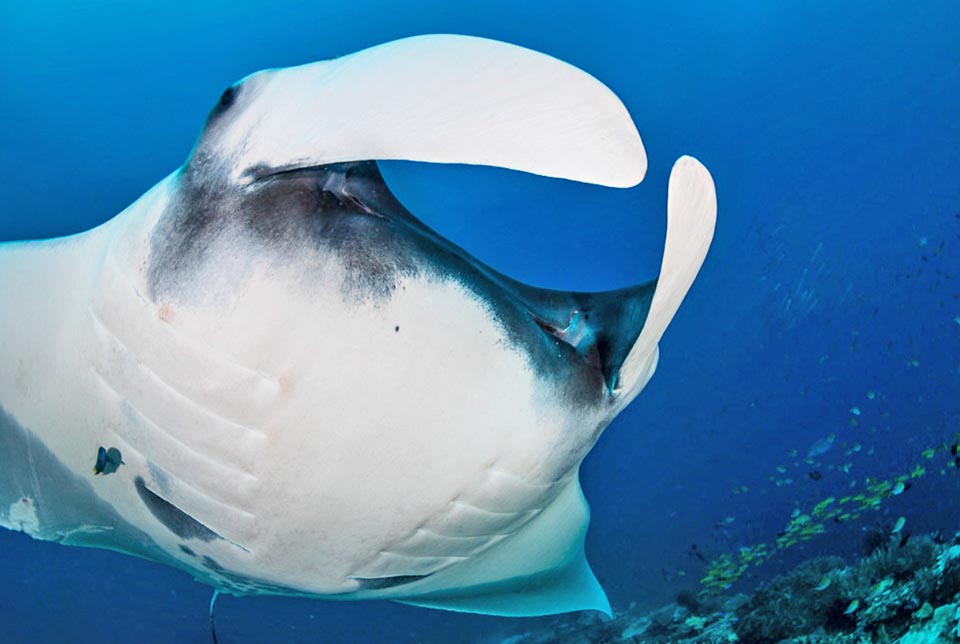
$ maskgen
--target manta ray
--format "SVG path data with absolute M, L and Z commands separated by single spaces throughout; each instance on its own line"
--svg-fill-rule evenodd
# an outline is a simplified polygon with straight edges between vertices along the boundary
M 622 102 L 595 77 L 547 55 L 493 40 L 451 34 L 402 39 L 332 60 L 252 74 L 223 91 L 185 163 L 113 219 L 81 235 L 0 245 L 0 525 L 45 541 L 112 549 L 175 567 L 222 592 L 346 599 L 390 599 L 421 606 L 498 615 L 537 615 L 579 610 L 611 610 L 583 552 L 590 512 L 579 483 L 579 466 L 602 432 L 646 385 L 658 364 L 658 343 L 704 261 L 715 228 L 716 200 L 712 176 L 695 158 L 681 157 L 673 166 L 668 186 L 666 243 L 658 278 L 621 290 L 594 293 L 547 290 L 520 283 L 485 265 L 414 217 L 391 192 L 377 168 L 378 159 L 484 165 L 624 189 L 642 181 L 648 161 L 639 134 Z

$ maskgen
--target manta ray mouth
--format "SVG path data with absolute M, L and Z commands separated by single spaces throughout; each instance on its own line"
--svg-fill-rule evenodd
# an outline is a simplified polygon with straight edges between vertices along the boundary
M 304 166 L 290 165 L 277 168 L 273 168 L 265 166 L 259 166 L 247 171 L 244 176 L 248 188 L 256 187 L 267 182 L 285 179 L 295 179 L 301 177 L 306 177 L 327 174 L 331 165 L 308 165 Z
M 247 186 L 247 190 L 253 190 L 284 181 L 306 181 L 316 190 L 333 195 L 339 202 L 349 205 L 365 214 L 386 220 L 385 214 L 370 206 L 363 197 L 364 191 L 361 177 L 370 170 L 363 171 L 365 166 L 376 165 L 372 160 L 371 161 L 353 162 L 298 166 L 294 165 L 277 168 L 262 168 L 250 174 L 255 176 Z

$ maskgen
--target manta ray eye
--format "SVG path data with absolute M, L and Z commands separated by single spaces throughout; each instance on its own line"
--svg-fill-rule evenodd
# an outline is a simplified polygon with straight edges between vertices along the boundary
M 227 109 L 235 102 L 237 91 L 234 86 L 229 86 L 222 94 L 219 100 L 218 107 L 220 111 Z

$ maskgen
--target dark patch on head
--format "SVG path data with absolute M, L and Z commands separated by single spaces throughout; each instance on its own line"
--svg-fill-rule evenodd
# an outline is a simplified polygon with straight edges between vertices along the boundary
M 220 538 L 219 535 L 175 506 L 148 489 L 142 477 L 135 478 L 135 486 L 138 494 L 143 502 L 157 520 L 179 537 L 186 539 L 196 539 L 207 542 Z
M 359 590 L 376 590 L 389 589 L 419 581 L 431 575 L 406 575 L 404 576 L 396 576 L 376 578 L 354 578 L 360 585 Z
M 395 332 L 399 332 L 400 328 L 398 324 L 396 327 L 395 325 Z
M 186 546 L 181 544 L 179 547 L 181 551 L 189 556 L 195 557 L 196 555 L 194 551 L 190 548 Z
M 228 172 L 207 151 L 198 149 L 178 177 L 177 191 L 152 234 L 148 271 L 149 292 L 155 302 L 194 297 L 234 297 L 256 270 L 293 266 L 306 284 L 339 287 L 343 300 L 360 305 L 375 304 L 392 296 L 404 277 L 426 276 L 459 282 L 495 317 L 509 345 L 526 354 L 537 373 L 565 388 L 564 399 L 575 405 L 597 405 L 619 386 L 616 376 L 646 319 L 656 282 L 605 293 L 574 293 L 533 288 L 499 274 L 417 220 L 389 191 L 374 161 L 351 162 L 308 168 L 260 168 L 250 172 L 250 185 L 230 184 Z M 226 285 L 216 263 L 223 259 L 212 251 L 218 242 L 230 240 L 232 269 Z M 333 264 L 343 268 L 342 281 L 332 284 L 326 272 Z M 575 329 L 571 324 L 575 315 L 583 315 Z M 210 284 L 212 288 L 196 289 L 196 284 Z
M 215 268 L 219 258 L 210 255 L 210 249 L 225 238 L 241 244 L 245 253 L 232 258 L 246 263 L 237 266 L 239 283 L 259 266 L 279 266 L 292 261 L 315 284 L 328 276 L 310 274 L 327 270 L 333 258 L 345 269 L 341 290 L 346 299 L 361 302 L 389 297 L 401 276 L 418 273 L 417 250 L 397 220 L 408 215 L 387 191 L 373 162 L 333 164 L 324 167 L 282 171 L 261 169 L 250 187 L 230 184 L 215 161 L 202 156 L 191 159 L 178 178 L 178 190 L 152 234 L 148 276 L 151 295 L 155 301 L 164 296 L 174 299 L 191 290 L 185 286 L 204 280 L 204 269 Z M 390 204 L 379 204 L 389 196 Z M 390 216 L 381 214 L 380 205 Z

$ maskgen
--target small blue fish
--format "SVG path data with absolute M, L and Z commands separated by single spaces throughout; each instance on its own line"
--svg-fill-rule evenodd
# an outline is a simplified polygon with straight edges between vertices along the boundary
M 114 473 L 123 463 L 121 453 L 119 449 L 113 447 L 108 449 L 102 446 L 98 448 L 97 458 L 93 470 L 94 475 L 98 475 L 102 474 L 107 475 Z
M 807 458 L 813 458 L 822 455 L 829 451 L 833 447 L 836 437 L 834 433 L 827 436 L 827 437 L 820 439 L 813 444 L 808 451 Z
M 98 449 L 98 453 L 96 462 L 93 468 L 93 473 L 97 475 L 101 474 L 104 470 L 107 464 L 107 454 L 106 450 L 102 445 Z

